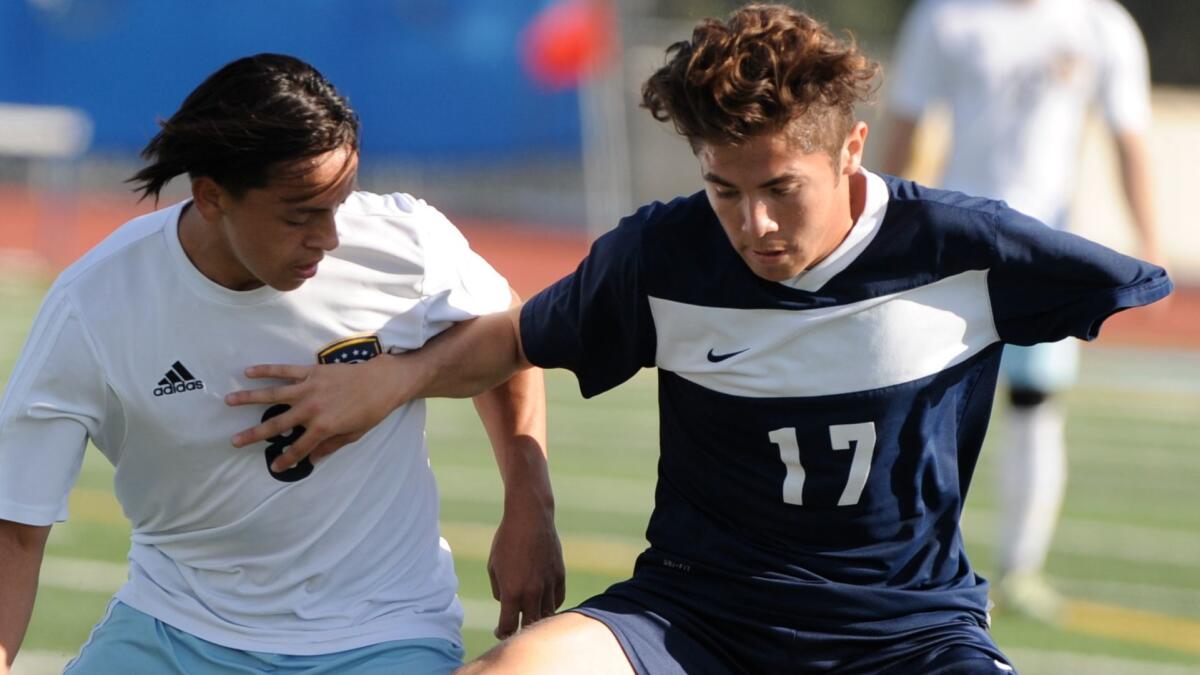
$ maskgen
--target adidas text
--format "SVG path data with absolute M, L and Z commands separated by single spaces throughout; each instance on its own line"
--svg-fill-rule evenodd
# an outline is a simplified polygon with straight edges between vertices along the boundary
M 200 390 L 204 388 L 203 380 L 193 380 L 191 381 L 176 383 L 172 383 L 168 385 L 155 388 L 153 393 L 156 397 L 195 390 Z

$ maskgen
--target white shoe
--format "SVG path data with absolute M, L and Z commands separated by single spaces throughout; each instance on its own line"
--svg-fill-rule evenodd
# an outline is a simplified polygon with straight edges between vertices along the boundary
M 996 605 L 999 612 L 1016 614 L 1047 623 L 1056 623 L 1061 619 L 1065 604 L 1065 598 L 1048 583 L 1040 573 L 1013 573 L 1003 577 L 993 586 Z

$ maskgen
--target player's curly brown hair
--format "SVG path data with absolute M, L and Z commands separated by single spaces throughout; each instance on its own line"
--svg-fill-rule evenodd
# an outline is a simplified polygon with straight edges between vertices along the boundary
M 695 27 L 690 41 L 680 41 L 667 48 L 668 62 L 648 79 L 642 87 L 643 104 L 658 121 L 672 121 L 677 131 L 688 139 L 695 151 L 700 143 L 737 144 L 753 136 L 788 129 L 791 138 L 805 153 L 823 149 L 835 158 L 851 128 L 855 103 L 871 98 L 879 65 L 860 52 L 851 36 L 841 41 L 822 23 L 803 13 L 783 5 L 751 4 L 732 13 L 725 22 L 712 17 Z

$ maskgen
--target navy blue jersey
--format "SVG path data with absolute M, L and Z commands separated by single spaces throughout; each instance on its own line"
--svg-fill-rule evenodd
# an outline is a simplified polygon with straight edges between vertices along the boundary
M 586 397 L 616 386 L 644 367 L 658 366 L 661 448 L 655 506 L 646 535 L 652 547 L 640 558 L 637 575 L 653 580 L 654 589 L 703 604 L 712 616 L 745 616 L 799 633 L 877 636 L 955 620 L 983 621 L 987 587 L 967 562 L 958 522 L 990 414 L 1002 343 L 1031 344 L 1073 336 L 1091 340 L 1107 315 L 1164 297 L 1172 287 L 1163 270 L 1039 223 L 998 203 L 867 173 L 868 204 L 846 241 L 826 260 L 791 283 L 772 282 L 755 276 L 733 249 L 703 193 L 644 207 L 597 241 L 577 271 L 531 299 L 522 311 L 520 336 L 532 364 L 573 370 Z

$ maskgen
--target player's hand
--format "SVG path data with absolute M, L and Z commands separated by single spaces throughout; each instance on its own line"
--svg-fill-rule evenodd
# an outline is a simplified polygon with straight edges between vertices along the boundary
M 242 447 L 287 433 L 295 427 L 304 427 L 304 433 L 273 462 L 271 469 L 277 472 L 287 470 L 306 457 L 315 461 L 360 438 L 406 400 L 404 383 L 397 375 L 400 356 L 382 355 L 363 363 L 353 364 L 325 364 L 309 366 L 287 365 L 256 365 L 245 370 L 248 377 L 287 380 L 289 384 L 230 393 L 225 398 L 227 405 L 270 404 L 289 404 L 290 409 L 234 436 L 231 443 L 236 447 Z
M 546 617 L 552 616 L 565 599 L 565 570 L 560 542 L 553 521 L 553 506 L 547 487 L 544 496 L 531 491 L 506 495 L 504 513 L 493 540 L 488 566 L 493 595 L 501 604 L 499 619 L 494 634 L 499 639 L 507 638 L 518 630 Z

